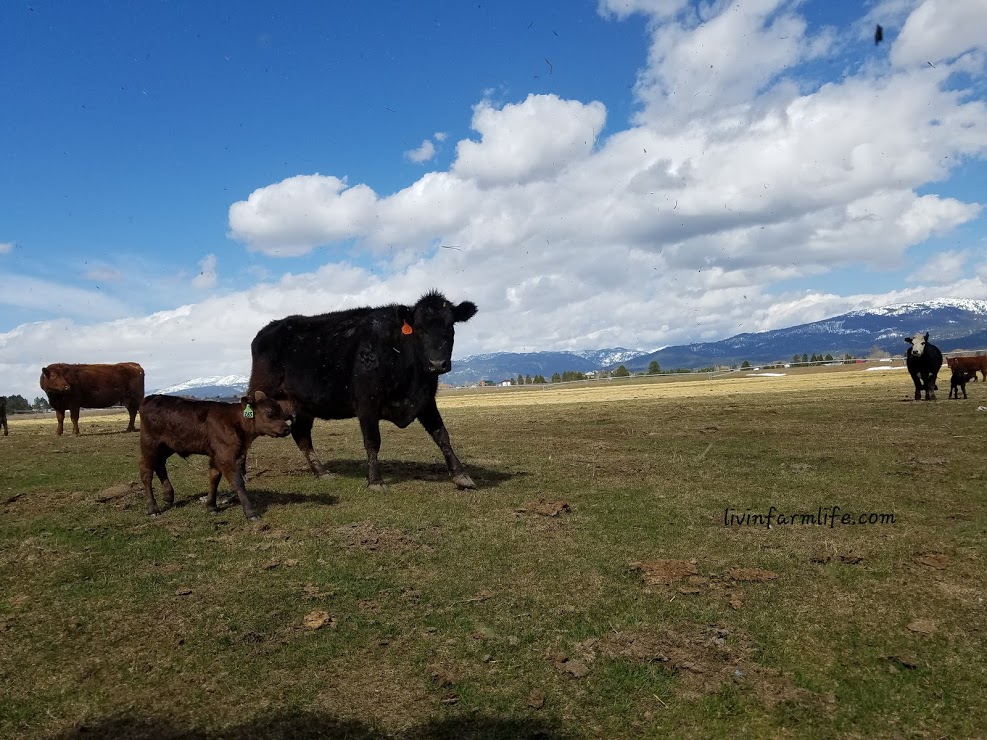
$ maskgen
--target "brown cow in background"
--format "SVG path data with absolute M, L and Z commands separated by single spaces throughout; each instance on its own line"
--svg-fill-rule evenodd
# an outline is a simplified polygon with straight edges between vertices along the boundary
M 2 426 L 4 436 L 8 436 L 8 427 L 6 411 L 6 398 L 0 395 L 0 426 Z
M 66 408 L 70 411 L 74 434 L 79 435 L 78 419 L 81 408 L 105 408 L 120 404 L 126 407 L 130 415 L 130 422 L 126 431 L 136 431 L 135 418 L 144 395 L 144 370 L 139 364 L 128 362 L 113 364 L 73 364 L 57 363 L 43 367 L 39 385 L 47 395 L 51 406 L 56 411 L 57 425 L 56 435 L 62 435 Z
M 976 372 L 982 373 L 984 377 L 984 381 L 987 381 L 987 355 L 977 355 L 975 356 L 947 357 L 946 361 L 952 372 L 957 370 L 974 373 L 973 381 L 976 382 Z

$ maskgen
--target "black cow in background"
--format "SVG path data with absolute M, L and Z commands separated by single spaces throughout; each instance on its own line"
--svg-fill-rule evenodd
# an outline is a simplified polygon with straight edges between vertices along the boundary
M 920 400 L 923 388 L 925 392 L 925 400 L 936 400 L 935 392 L 937 388 L 936 381 L 937 375 L 943 363 L 943 356 L 939 348 L 928 342 L 929 333 L 904 339 L 910 346 L 906 354 L 906 367 L 915 385 L 914 400 Z
M 476 487 L 450 445 L 450 439 L 435 402 L 439 375 L 450 371 L 455 323 L 468 321 L 478 310 L 470 300 L 455 305 L 434 289 L 422 296 L 414 306 L 396 305 L 357 308 L 312 316 L 296 315 L 273 321 L 258 332 L 251 344 L 252 362 L 249 392 L 262 391 L 272 398 L 292 402 L 295 412 L 291 434 L 314 474 L 327 478 L 329 473 L 317 459 L 312 446 L 311 432 L 315 418 L 334 419 L 358 418 L 368 459 L 368 486 L 379 489 L 384 483 L 377 460 L 381 439 L 378 421 L 385 419 L 404 429 L 417 418 L 440 448 L 454 483 L 461 488 Z
M 0 395 L 0 426 L 2 426 L 4 436 L 8 436 L 8 426 L 6 410 L 6 397 Z

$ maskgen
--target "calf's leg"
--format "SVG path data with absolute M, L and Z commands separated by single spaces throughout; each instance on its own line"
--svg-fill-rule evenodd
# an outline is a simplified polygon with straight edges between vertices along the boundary
M 217 468 L 211 459 L 208 473 L 209 479 L 209 491 L 207 501 L 207 509 L 210 514 L 218 514 L 217 501 L 217 493 L 219 483 L 222 477 L 222 473 L 218 467 Z
M 433 439 L 443 454 L 453 482 L 460 488 L 469 489 L 476 488 L 476 484 L 466 472 L 451 445 L 450 438 L 433 398 L 418 415 L 419 421 Z
M 231 487 L 236 491 L 242 506 L 245 517 L 249 520 L 256 520 L 260 518 L 254 511 L 246 493 L 244 480 L 239 470 L 236 460 L 218 460 L 211 463 L 219 469 Z M 211 485 L 210 496 L 213 506 L 215 503 L 215 495 L 216 487 Z

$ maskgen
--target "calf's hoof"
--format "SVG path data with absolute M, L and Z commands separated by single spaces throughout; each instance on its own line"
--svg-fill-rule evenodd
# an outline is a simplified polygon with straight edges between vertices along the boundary
M 246 517 L 248 521 L 259 521 L 261 517 L 256 514 L 251 514 Z
M 465 473 L 461 473 L 453 476 L 452 481 L 461 489 L 475 489 L 476 485 L 472 479 Z
M 370 491 L 379 492 L 383 492 L 387 490 L 387 485 L 382 481 L 377 482 L 368 482 L 367 487 Z
M 322 480 L 330 480 L 336 478 L 336 474 L 326 470 L 316 473 L 317 477 Z

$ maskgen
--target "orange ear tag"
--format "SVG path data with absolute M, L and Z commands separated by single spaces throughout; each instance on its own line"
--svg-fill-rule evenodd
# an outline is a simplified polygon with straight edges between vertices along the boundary
M 403 335 L 409 335 L 413 333 L 413 329 L 411 325 L 406 321 L 403 324 L 401 331 Z

